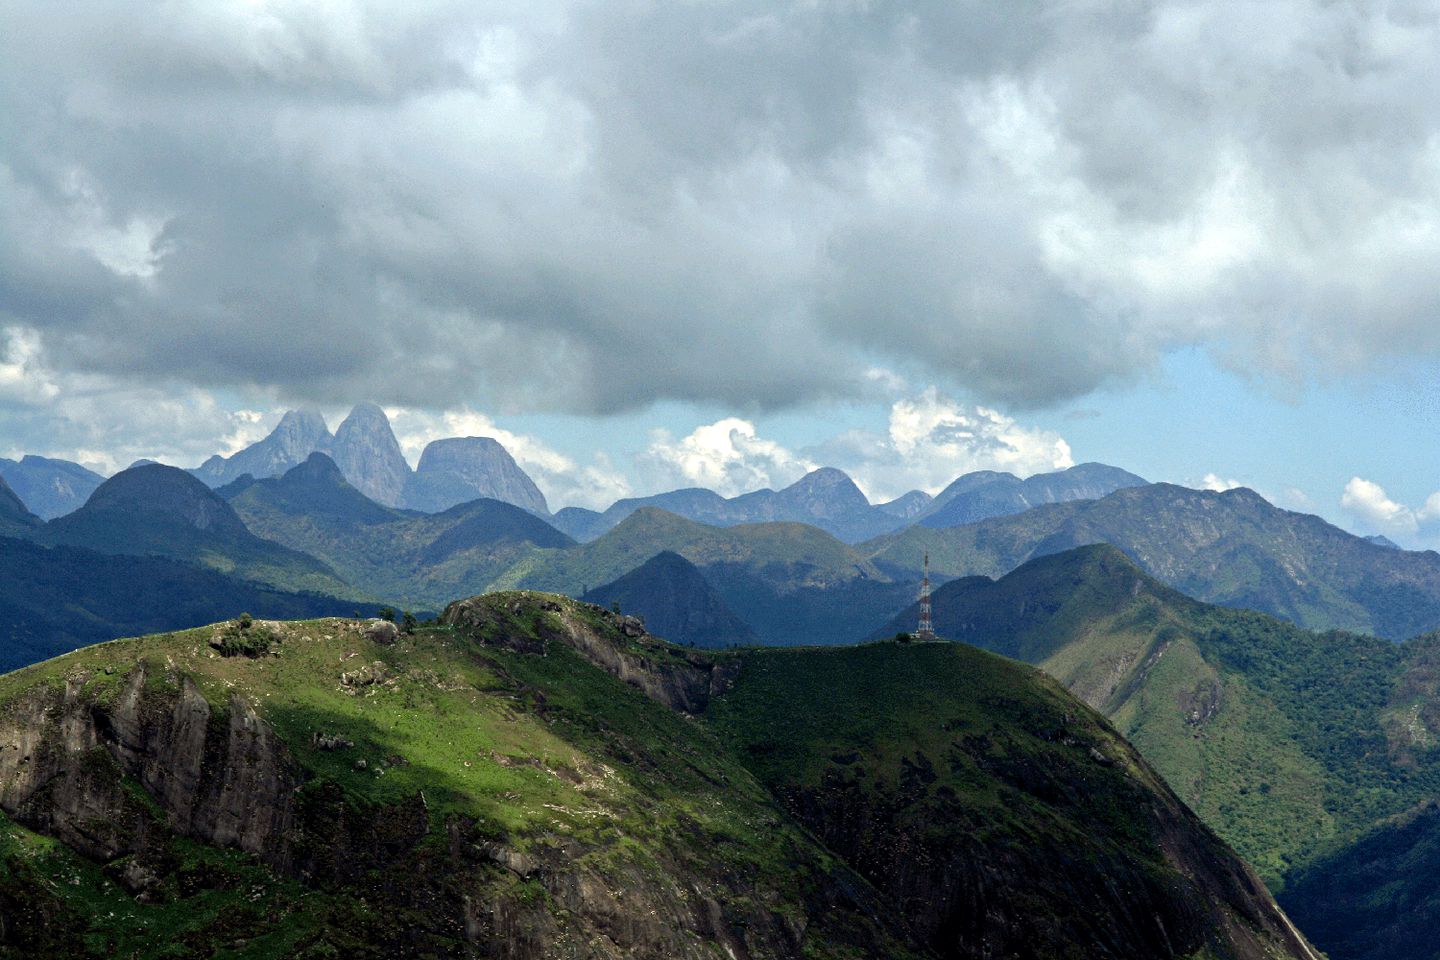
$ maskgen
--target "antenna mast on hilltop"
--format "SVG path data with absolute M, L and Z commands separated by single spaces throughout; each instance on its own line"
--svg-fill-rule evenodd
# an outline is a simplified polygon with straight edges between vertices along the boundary
M 936 639 L 932 618 L 928 555 L 928 550 L 924 556 L 924 564 L 920 598 L 920 614 L 918 628 L 915 635 L 917 640 L 927 641 Z

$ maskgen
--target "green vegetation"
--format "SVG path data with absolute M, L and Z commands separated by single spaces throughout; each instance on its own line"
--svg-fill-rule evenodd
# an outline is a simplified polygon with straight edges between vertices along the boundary
M 0 678 L 0 722 L 41 722 L 41 763 L 59 747 L 61 710 L 70 730 L 124 708 L 161 726 L 197 691 L 211 711 L 203 763 L 221 763 L 237 710 L 255 710 L 286 749 L 274 777 L 298 776 L 299 789 L 253 794 L 256 802 L 290 804 L 277 826 L 257 857 L 208 847 L 161 829 L 175 796 L 142 786 L 143 759 L 92 748 L 75 770 L 46 781 L 45 796 L 60 805 L 70 775 L 86 775 L 90 797 L 120 776 L 119 855 L 93 864 L 31 829 L 55 822 L 24 806 L 0 827 L 0 906 L 33 922 L 0 940 L 15 955 L 186 957 L 453 956 L 464 938 L 503 936 L 525 956 L 548 956 L 552 945 L 615 937 L 613 952 L 658 958 L 714 951 L 741 932 L 755 955 L 827 958 L 967 955 L 969 938 L 1030 944 L 1035 957 L 1076 957 L 1075 944 L 1099 943 L 1118 955 L 1175 955 L 1155 937 L 1227 958 L 1230 931 L 1252 926 L 1264 894 L 1102 720 L 1031 669 L 957 645 L 892 643 L 841 650 L 749 651 L 704 655 L 658 641 L 599 608 L 543 594 L 495 594 L 468 606 L 468 617 L 420 627 L 385 647 L 365 639 L 363 622 L 335 619 L 282 623 L 254 620 L 98 645 Z M 711 696 L 702 720 L 649 697 L 692 682 Z M 223 656 L 223 652 L 264 633 L 268 656 Z M 179 743 L 148 725 L 127 750 Z M 920 855 L 934 868 L 902 882 L 892 867 Z M 166 745 L 155 761 L 182 766 L 197 758 Z M 265 763 L 264 737 L 245 748 L 243 764 Z M 23 774 L 0 758 L 0 778 Z M 974 895 L 993 906 L 969 911 Z
M 1119 551 L 1103 544 L 1036 559 L 996 582 L 979 577 L 946 584 L 934 596 L 938 633 L 1038 665 L 1111 719 L 1189 805 L 1250 861 L 1276 890 L 1284 887 L 1287 877 L 1391 815 L 1440 793 L 1440 712 L 1425 712 L 1437 685 L 1433 639 L 1401 644 L 1339 632 L 1312 633 L 1262 614 L 1197 603 L 1145 575 Z M 902 614 L 892 627 L 911 622 Z

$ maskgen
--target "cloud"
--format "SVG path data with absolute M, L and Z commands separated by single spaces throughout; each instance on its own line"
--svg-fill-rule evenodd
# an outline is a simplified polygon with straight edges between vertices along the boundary
M 886 433 L 853 430 L 804 452 L 818 461 L 847 470 L 872 500 L 888 500 L 916 488 L 936 493 L 959 475 L 976 470 L 1009 471 L 1021 476 L 1063 469 L 1075 464 L 1068 442 L 1055 433 L 1019 424 L 1014 418 L 985 407 L 964 405 L 931 386 L 914 396 L 897 399 L 891 405 Z
M 582 464 L 531 436 L 510 431 L 500 427 L 487 415 L 463 408 L 437 414 L 417 409 L 391 408 L 386 410 L 403 451 L 412 464 L 417 463 L 425 446 L 434 440 L 451 437 L 489 437 L 499 441 L 544 492 L 552 510 L 574 505 L 600 510 L 630 493 L 630 483 L 624 473 L 617 469 L 604 452 L 597 452 L 588 464 Z
M 1341 498 L 1341 506 L 1365 528 L 1385 533 L 1412 536 L 1419 531 L 1420 517 L 1415 510 L 1393 500 L 1380 485 L 1359 477 L 1352 477 L 1347 483 Z M 1440 505 L 1440 493 L 1429 498 L 1435 505 Z
M 775 489 L 788 485 L 819 465 L 795 454 L 775 442 L 759 437 L 753 422 L 731 417 L 698 427 L 689 434 L 677 440 L 666 430 L 653 430 L 649 445 L 637 459 L 640 473 L 654 490 L 697 486 L 711 489 L 725 496 L 733 496 L 763 488 Z
M 60 372 L 343 404 L 362 394 L 399 407 L 614 412 L 669 398 L 760 410 L 855 397 L 878 367 L 1013 410 L 1054 403 L 1150 372 L 1166 351 L 1195 343 L 1279 381 L 1365 372 L 1390 357 L 1440 357 L 1440 276 L 1440 100 L 1440 13 L 1434 5 L 1164 0 L 1147 4 L 638 4 L 548 0 L 532 4 L 194 3 L 161 8 L 79 0 L 57 18 L 52 4 L 15 0 L 0 7 L 0 110 L 12 135 L 0 139 L 0 322 L 44 349 Z
M 1212 472 L 1204 476 L 1200 484 L 1200 489 L 1216 492 L 1222 492 L 1243 487 L 1243 483 L 1236 480 L 1224 478 Z

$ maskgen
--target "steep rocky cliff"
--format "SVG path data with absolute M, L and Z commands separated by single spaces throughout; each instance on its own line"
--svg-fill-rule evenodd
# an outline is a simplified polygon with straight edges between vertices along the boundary
M 512 504 L 541 516 L 549 516 L 549 510 L 544 495 L 499 442 L 489 437 L 467 437 L 436 440 L 426 446 L 414 474 L 410 477 L 403 496 L 405 507 L 430 513 L 441 512 L 459 504 L 483 498 L 489 498 Z
M 647 635 L 638 621 L 552 595 L 513 592 L 452 604 L 439 624 L 382 646 L 357 621 L 247 622 L 101 645 L 0 678 L 0 956 L 206 956 L 221 948 L 251 957 L 755 958 L 872 957 L 1308 957 L 1249 871 L 1176 805 L 1145 767 L 1086 709 L 1024 669 L 961 648 L 889 646 L 854 652 L 785 651 L 799 674 L 764 653 L 698 655 Z M 855 693 L 911 686 L 942 722 L 921 724 L 883 696 L 851 714 Z M 851 678 L 824 695 L 837 665 Z

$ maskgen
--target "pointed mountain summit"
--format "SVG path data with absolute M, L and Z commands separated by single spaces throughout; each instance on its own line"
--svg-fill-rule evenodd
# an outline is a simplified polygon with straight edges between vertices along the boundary
M 309 590 L 347 597 L 355 593 L 327 567 L 312 557 L 253 535 L 228 503 L 187 471 L 163 465 L 150 465 L 123 471 L 100 486 L 81 509 L 47 524 L 39 538 L 49 544 L 82 547 L 108 554 L 154 555 L 178 559 L 254 581 L 292 590 Z
M 354 487 L 372 499 L 387 506 L 400 506 L 411 471 L 396 439 L 387 416 L 379 406 L 372 403 L 362 403 L 356 405 L 337 429 L 333 438 L 325 449 L 346 478 Z
M 39 517 L 30 512 L 24 503 L 13 491 L 2 476 L 0 476 L 0 536 L 8 536 L 25 538 L 33 535 L 43 524 Z
M 0 475 L 31 512 L 45 520 L 53 519 L 78 509 L 106 478 L 72 461 L 27 455 L 19 461 L 0 459 Z
M 322 416 L 310 410 L 293 410 L 285 413 L 278 425 L 265 438 L 227 458 L 215 455 L 190 472 L 213 488 L 230 483 L 247 473 L 257 479 L 277 476 L 303 462 L 311 453 L 324 448 L 331 440 L 331 434 Z
M 704 648 L 721 648 L 733 645 L 751 645 L 758 642 L 754 631 L 730 610 L 716 590 L 695 566 L 679 554 L 667 550 L 657 554 L 640 566 L 611 583 L 586 593 L 581 599 L 607 608 L 617 603 L 621 612 L 642 617 L 648 631 L 673 643 Z
M 234 487 L 232 501 L 258 486 L 267 502 L 278 512 L 291 516 L 336 519 L 363 525 L 390 522 L 403 516 L 400 512 L 371 500 L 349 483 L 333 459 L 323 453 L 315 452 L 303 463 L 286 472 L 283 476 Z
M 441 512 L 461 503 L 487 498 L 509 503 L 541 516 L 549 516 L 548 506 L 542 492 L 499 442 L 489 437 L 467 437 L 436 440 L 427 445 L 422 454 L 415 473 L 410 478 L 404 494 L 404 506 L 429 513 Z

